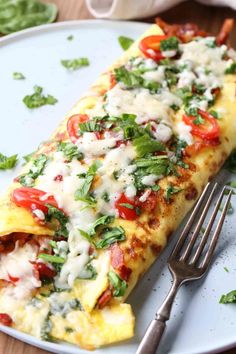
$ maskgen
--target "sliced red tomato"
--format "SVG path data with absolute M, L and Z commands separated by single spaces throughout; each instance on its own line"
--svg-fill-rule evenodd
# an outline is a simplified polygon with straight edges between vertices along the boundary
M 206 123 L 197 125 L 193 122 L 197 119 L 196 118 L 195 116 L 183 115 L 183 120 L 187 125 L 191 126 L 191 133 L 196 136 L 201 137 L 199 138 L 210 140 L 218 138 L 220 133 L 220 129 L 216 119 L 209 113 L 205 111 L 198 109 L 198 114 L 206 121 L 204 122 Z
M 17 206 L 22 207 L 28 210 L 32 211 L 36 209 L 40 210 L 46 214 L 48 211 L 48 207 L 44 204 L 49 204 L 57 208 L 58 208 L 58 204 L 53 196 L 49 196 L 45 197 L 47 193 L 38 189 L 34 188 L 26 187 L 16 188 L 12 193 L 11 198 L 12 200 Z
M 111 245 L 110 249 L 111 255 L 111 264 L 113 268 L 117 271 L 118 271 L 120 277 L 125 280 L 127 281 L 132 271 L 132 270 L 125 265 L 124 254 L 123 250 L 120 247 L 116 242 L 115 244 Z
M 84 114 L 77 114 L 70 117 L 67 122 L 67 131 L 71 141 L 74 143 L 78 140 L 79 137 L 78 132 L 79 126 L 77 126 L 81 123 L 83 123 L 89 120 L 89 119 L 88 115 Z
M 137 212 L 136 211 L 136 206 L 134 201 L 126 197 L 124 193 L 122 193 L 115 203 L 115 207 L 118 211 L 120 217 L 127 220 L 135 220 L 138 216 Z
M 112 296 L 112 293 L 110 289 L 108 288 L 109 289 L 105 290 L 98 300 L 98 307 L 101 308 L 105 307 L 107 303 L 111 300 Z
M 143 53 L 146 57 L 153 59 L 154 61 L 158 61 L 165 58 L 162 54 L 160 50 L 160 42 L 168 38 L 166 35 L 150 35 L 152 36 L 148 36 L 142 39 L 139 44 L 139 48 Z
M 34 266 L 37 271 L 38 271 L 40 280 L 42 280 L 46 278 L 54 278 L 56 275 L 57 274 L 56 271 L 47 266 L 46 264 L 41 262 L 36 262 L 38 263 L 34 263 Z
M 0 323 L 6 326 L 11 326 L 13 322 L 12 318 L 7 314 L 5 313 L 0 313 Z

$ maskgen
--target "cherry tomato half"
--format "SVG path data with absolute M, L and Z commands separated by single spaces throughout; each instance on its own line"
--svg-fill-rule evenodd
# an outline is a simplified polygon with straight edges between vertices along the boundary
M 79 137 L 78 132 L 79 126 L 77 126 L 81 123 L 83 123 L 89 120 L 89 117 L 85 114 L 77 114 L 70 117 L 67 122 L 67 131 L 71 141 L 75 144 Z
M 53 196 L 47 196 L 45 199 L 44 197 L 48 194 L 45 192 L 35 188 L 25 187 L 15 189 L 12 193 L 11 198 L 12 200 L 17 206 L 22 207 L 30 211 L 35 211 L 33 210 L 38 209 L 40 210 L 46 214 L 48 211 L 48 207 L 44 204 L 49 204 L 57 208 L 58 208 L 58 204 Z
M 158 61 L 165 58 L 162 54 L 160 50 L 160 42 L 168 38 L 166 35 L 150 35 L 152 36 L 148 36 L 142 39 L 139 44 L 139 48 L 143 53 L 146 57 L 153 59 L 154 61 Z
M 0 323 L 6 326 L 11 326 L 13 322 L 12 318 L 7 314 L 5 313 L 0 313 Z
M 56 271 L 47 266 L 46 264 L 41 262 L 36 262 L 38 263 L 34 263 L 34 266 L 37 271 L 38 271 L 40 280 L 42 280 L 46 278 L 48 278 L 50 279 L 55 277 L 56 275 Z
M 220 133 L 220 129 L 218 124 L 215 118 L 209 113 L 205 111 L 198 109 L 198 114 L 204 119 L 207 124 L 201 124 L 197 125 L 193 122 L 197 119 L 196 118 L 195 116 L 183 115 L 183 121 L 192 128 L 191 131 L 192 134 L 201 138 L 204 139 L 210 140 L 218 138 Z
M 130 199 L 126 197 L 124 193 L 122 193 L 115 203 L 115 207 L 118 211 L 120 217 L 127 220 L 135 220 L 138 216 L 136 209 L 135 201 L 131 200 Z

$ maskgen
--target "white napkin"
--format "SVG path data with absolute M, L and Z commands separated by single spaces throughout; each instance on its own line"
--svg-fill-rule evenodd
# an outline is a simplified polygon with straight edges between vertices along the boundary
M 163 11 L 185 0 L 86 0 L 86 2 L 88 9 L 93 16 L 97 18 L 124 19 L 142 18 L 154 15 Z M 229 6 L 234 9 L 236 9 L 236 0 L 197 0 L 203 4 L 212 5 L 225 6 Z

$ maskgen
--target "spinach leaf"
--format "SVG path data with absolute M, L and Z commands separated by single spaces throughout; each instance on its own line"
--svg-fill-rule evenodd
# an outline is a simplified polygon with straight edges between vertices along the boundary
M 89 235 L 91 236 L 95 235 L 98 227 L 101 226 L 107 225 L 111 223 L 112 221 L 113 223 L 114 217 L 109 215 L 108 215 L 104 215 L 100 217 L 94 222 L 89 231 Z
M 123 50 L 125 50 L 129 49 L 129 48 L 134 42 L 134 40 L 128 37 L 123 36 L 119 36 L 118 39 L 118 41 Z
M 125 240 L 125 233 L 124 229 L 120 226 L 117 227 L 109 228 L 104 229 L 100 235 L 102 238 L 102 239 L 95 243 L 96 248 L 100 249 L 101 248 L 107 248 L 113 243 Z
M 7 34 L 21 30 L 26 28 L 40 25 L 53 22 L 56 18 L 57 14 L 57 6 L 52 3 L 43 3 L 39 1 L 35 0 L 5 0 L 0 2 L 0 33 Z
M 127 288 L 127 284 L 126 281 L 121 279 L 114 271 L 110 271 L 108 274 L 109 280 L 111 284 L 113 287 L 113 296 L 116 297 L 120 297 L 124 295 Z
M 48 254 L 42 253 L 41 252 L 38 256 L 38 258 L 50 263 L 55 264 L 53 263 L 63 264 L 65 261 L 66 260 L 62 257 Z
M 87 66 L 90 64 L 88 58 L 80 57 L 82 58 L 78 58 L 66 60 L 61 60 L 61 64 L 66 68 L 73 71 L 77 70 L 82 67 Z
M 63 236 L 67 237 L 68 235 L 68 231 L 66 225 L 67 224 L 69 219 L 67 215 L 66 215 L 59 209 L 49 204 L 46 204 L 47 208 L 48 206 L 48 211 L 45 218 L 45 221 L 48 222 L 53 223 L 56 219 L 57 223 L 55 226 L 56 232 L 56 236 Z
M 37 86 L 34 86 L 34 93 L 30 95 L 26 95 L 23 99 L 24 104 L 30 109 L 32 109 L 40 107 L 46 105 L 53 105 L 59 101 L 54 97 L 51 95 L 44 96 L 43 93 L 43 88 L 39 86 L 35 85 Z
M 57 148 L 58 151 L 62 151 L 64 156 L 68 162 L 71 162 L 73 158 L 77 158 L 75 159 L 80 160 L 83 158 L 83 155 L 80 151 L 79 153 L 78 147 L 74 144 L 70 142 L 59 142 Z
M 0 154 L 0 170 L 5 170 L 14 168 L 18 160 L 18 155 L 16 154 L 9 157 L 6 156 L 1 153 Z

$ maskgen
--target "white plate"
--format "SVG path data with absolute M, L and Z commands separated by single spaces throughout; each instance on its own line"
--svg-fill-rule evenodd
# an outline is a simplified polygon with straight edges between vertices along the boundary
M 1 53 L 0 58 L 0 94 L 1 111 L 0 152 L 7 154 L 17 153 L 21 156 L 35 150 L 40 142 L 47 139 L 52 131 L 63 118 L 65 114 L 78 98 L 107 66 L 113 62 L 122 52 L 117 40 L 118 35 L 125 35 L 135 39 L 149 26 L 143 23 L 131 22 L 100 21 L 90 20 L 84 21 L 67 22 L 43 26 L 28 30 L 2 38 L 0 42 Z M 185 286 L 179 292 L 161 348 L 160 353 L 181 354 L 198 354 L 218 352 L 236 345 L 236 305 L 220 305 L 218 301 L 221 295 L 235 288 L 236 265 L 235 261 L 236 249 L 235 229 L 235 213 L 227 218 L 213 265 L 205 279 Z M 154 315 L 156 309 L 162 302 L 171 284 L 171 279 L 166 264 L 166 259 L 173 245 L 174 239 L 169 246 L 152 268 L 139 283 L 128 300 L 132 305 L 136 318 L 136 335 L 134 339 L 121 344 L 95 351 L 96 354 L 130 354 L 134 353 L 147 325 Z M 55 96 L 60 101 L 54 106 L 46 106 L 32 111 L 27 109 L 22 102 L 22 98 L 27 94 L 32 92 L 35 84 L 42 86 L 49 93 Z M 71 345 L 44 342 L 9 328 L 1 327 L 2 331 L 31 344 L 56 353 L 88 353 Z M 90 66 L 71 73 L 61 66 L 60 60 L 78 57 L 87 56 L 91 62 Z M 0 187 L 2 192 L 20 168 L 20 164 L 14 171 L 6 172 L 0 172 L 1 183 Z M 18 81 L 12 79 L 12 74 L 15 70 L 21 72 L 26 76 L 26 80 Z M 74 41 L 67 41 L 67 35 L 74 35 Z M 224 267 L 229 268 L 229 273 L 225 272 Z M 225 181 L 226 174 L 221 179 Z

